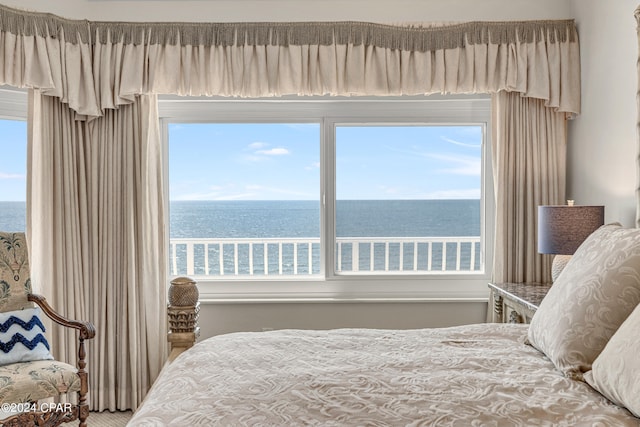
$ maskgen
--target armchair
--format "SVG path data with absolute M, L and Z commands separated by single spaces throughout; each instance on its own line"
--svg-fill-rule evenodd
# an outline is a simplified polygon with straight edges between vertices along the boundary
M 79 419 L 79 425 L 85 427 L 89 411 L 87 400 L 88 376 L 85 359 L 86 355 L 84 341 L 95 337 L 95 329 L 91 323 L 66 319 L 51 308 L 43 296 L 32 294 L 27 247 L 24 233 L 10 233 L 0 232 L 0 405 L 0 425 L 5 427 L 38 425 L 54 426 Z M 54 360 L 49 351 L 49 345 L 44 334 L 44 327 L 40 318 L 42 312 L 57 324 L 76 329 L 79 336 L 79 348 L 76 368 L 64 362 Z M 41 400 L 77 392 L 77 403 L 45 403 Z

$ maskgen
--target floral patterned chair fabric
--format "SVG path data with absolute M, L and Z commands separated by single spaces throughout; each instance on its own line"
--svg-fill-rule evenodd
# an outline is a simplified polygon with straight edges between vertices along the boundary
M 36 360 L 0 365 L 0 402 L 3 410 L 0 414 L 0 425 L 4 427 L 38 425 L 56 426 L 62 423 L 80 419 L 79 425 L 85 427 L 89 411 L 86 396 L 88 389 L 88 378 L 86 370 L 84 340 L 95 337 L 95 329 L 91 323 L 71 320 L 65 318 L 55 312 L 48 304 L 44 297 L 32 293 L 30 277 L 27 247 L 24 233 L 10 233 L 0 232 L 0 314 L 32 309 L 37 305 L 41 311 L 59 325 L 76 329 L 79 333 L 79 345 L 77 366 L 54 360 Z M 77 404 L 53 404 L 48 401 L 44 404 L 37 401 L 70 393 L 78 393 Z M 5 324 L 0 324 L 0 332 L 5 332 L 15 324 L 20 324 L 19 327 L 32 328 L 30 324 L 11 320 Z M 15 342 L 4 342 L 0 341 L 0 350 L 6 353 L 16 346 Z M 26 340 L 24 345 L 28 347 L 31 343 Z M 3 411 L 8 408 L 10 413 Z
M 28 259 L 26 243 L 23 233 L 0 233 L 0 312 L 5 312 L 17 310 L 34 306 L 33 302 L 30 302 L 27 297 L 31 292 L 31 285 Z
M 8 365 L 0 366 L 0 400 L 4 403 L 21 403 L 32 402 L 65 393 L 76 392 L 80 391 L 80 379 L 78 375 L 78 369 L 68 364 L 52 360 L 42 360 L 29 362 L 15 363 Z

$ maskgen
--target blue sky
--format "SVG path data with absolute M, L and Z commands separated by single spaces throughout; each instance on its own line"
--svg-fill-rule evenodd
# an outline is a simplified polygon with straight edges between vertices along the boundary
M 171 124 L 169 128 L 170 200 L 319 200 L 320 172 L 319 124 L 192 124 Z M 441 199 L 480 198 L 480 162 L 482 130 L 480 126 L 415 126 L 387 127 L 343 126 L 338 128 L 336 138 L 337 199 Z
M 26 201 L 26 168 L 27 132 L 26 121 L 6 120 L 0 120 L 0 164 L 0 201 Z
M 169 161 L 170 165 L 170 200 L 319 200 L 320 170 L 319 124 L 197 124 L 183 123 L 170 125 Z M 337 199 L 435 199 L 480 198 L 480 158 L 481 128 L 477 126 L 458 126 L 350 127 L 344 126 L 337 129 L 336 157 Z M 0 201 L 24 201 L 26 197 L 26 121 L 0 120 L 1 133 L 0 148 Z

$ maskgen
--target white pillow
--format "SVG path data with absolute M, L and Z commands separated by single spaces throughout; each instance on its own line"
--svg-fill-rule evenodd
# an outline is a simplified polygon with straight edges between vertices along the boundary
M 49 350 L 49 345 L 44 335 L 45 329 L 40 318 L 41 314 L 40 307 L 28 308 L 20 310 L 0 313 L 0 366 L 21 362 L 41 360 L 53 360 Z
M 638 306 L 621 326 L 609 341 L 601 353 L 594 362 L 591 370 L 584 375 L 586 382 L 614 403 L 625 407 L 636 416 L 640 418 L 640 306 Z
M 542 302 L 532 319 L 528 333 L 528 341 L 547 356 L 565 375 L 580 380 L 583 373 L 591 369 L 591 365 L 612 336 L 640 301 L 640 228 L 624 228 L 618 224 L 609 224 L 601 227 L 589 236 L 579 247 Z

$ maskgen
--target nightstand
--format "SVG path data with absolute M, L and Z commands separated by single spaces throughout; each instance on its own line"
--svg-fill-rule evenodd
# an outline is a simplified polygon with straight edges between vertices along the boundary
M 492 309 L 492 321 L 500 323 L 530 323 L 532 317 L 550 288 L 551 284 L 517 283 L 489 283 L 489 287 L 491 291 L 490 309 Z

